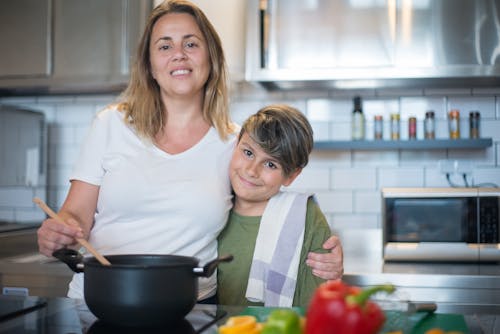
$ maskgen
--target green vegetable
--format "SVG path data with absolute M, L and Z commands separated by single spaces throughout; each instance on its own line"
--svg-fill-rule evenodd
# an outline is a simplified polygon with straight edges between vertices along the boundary
M 261 334 L 302 334 L 301 328 L 300 317 L 296 311 L 289 309 L 277 309 L 272 311 L 269 315 L 267 320 L 264 324 Z

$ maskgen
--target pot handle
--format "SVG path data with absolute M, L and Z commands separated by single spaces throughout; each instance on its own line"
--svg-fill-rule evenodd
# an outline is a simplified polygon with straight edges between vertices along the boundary
M 63 262 L 72 270 L 77 273 L 80 273 L 84 271 L 83 256 L 78 252 L 72 249 L 62 248 L 53 252 L 52 255 L 59 260 Z
M 228 254 L 228 255 L 221 256 L 213 260 L 208 262 L 201 268 L 197 267 L 193 269 L 194 274 L 198 276 L 208 277 L 212 275 L 220 262 L 229 262 L 233 260 L 233 255 Z

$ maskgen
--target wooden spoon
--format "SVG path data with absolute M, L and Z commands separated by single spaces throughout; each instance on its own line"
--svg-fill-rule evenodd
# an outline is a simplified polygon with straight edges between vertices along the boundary
M 82 238 L 77 238 L 78 243 L 85 248 L 103 265 L 109 266 L 111 263 L 102 255 L 86 240 Z M 36 196 L 33 200 L 34 204 L 35 203 L 48 215 L 52 218 L 63 224 L 68 225 L 62 218 L 49 207 L 45 203 L 44 201 L 37 197 Z

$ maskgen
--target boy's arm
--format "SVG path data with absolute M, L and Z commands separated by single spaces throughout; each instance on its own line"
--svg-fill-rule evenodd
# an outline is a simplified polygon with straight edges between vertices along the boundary
M 311 268 L 314 275 L 327 280 L 332 280 L 341 279 L 344 271 L 343 264 L 343 251 L 340 239 L 336 236 L 330 233 L 328 239 L 322 243 L 322 249 L 317 251 L 313 250 L 309 251 L 306 262 L 307 265 Z M 315 205 L 319 215 L 324 221 L 328 225 L 324 216 L 319 207 Z M 323 250 L 330 250 L 330 252 L 326 252 Z
M 328 250 L 323 249 L 324 242 L 330 237 L 331 233 L 330 228 L 323 214 L 318 206 L 313 200 L 309 199 L 307 209 L 304 237 L 301 253 L 301 260 L 297 277 L 297 282 L 293 304 L 295 306 L 307 307 L 311 297 L 318 285 L 325 281 L 321 278 L 314 275 L 310 267 L 305 263 L 309 252 L 325 253 Z

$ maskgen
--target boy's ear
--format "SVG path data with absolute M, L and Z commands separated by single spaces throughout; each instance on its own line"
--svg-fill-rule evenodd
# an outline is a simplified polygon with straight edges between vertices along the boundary
M 286 178 L 282 184 L 284 186 L 289 186 L 296 178 L 301 173 L 302 169 L 303 168 L 298 168 L 293 172 Z

